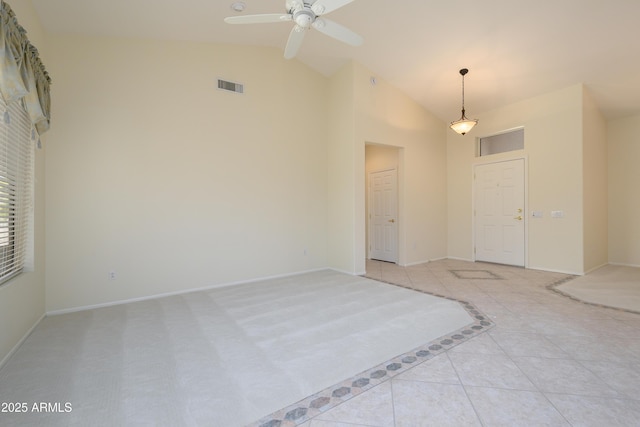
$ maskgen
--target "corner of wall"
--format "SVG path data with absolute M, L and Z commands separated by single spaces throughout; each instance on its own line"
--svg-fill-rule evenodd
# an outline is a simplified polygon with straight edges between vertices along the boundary
M 584 242 L 583 271 L 589 272 L 608 263 L 608 170 L 607 124 L 596 103 L 587 88 L 583 86 L 583 123 L 582 127 L 583 149 L 583 228 Z
M 640 193 L 637 186 L 640 181 L 640 134 L 636 131 L 640 124 L 640 113 L 607 121 L 608 189 L 608 259 L 611 264 L 631 265 L 640 266 L 640 230 L 638 219 L 640 215 Z

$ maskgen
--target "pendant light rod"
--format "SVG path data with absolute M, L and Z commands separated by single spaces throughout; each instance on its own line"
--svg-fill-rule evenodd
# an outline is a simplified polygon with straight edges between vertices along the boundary
M 465 68 L 464 68 L 459 71 L 462 77 L 462 106 L 463 116 L 464 114 L 465 109 L 464 102 L 464 77 L 468 72 L 469 70 Z

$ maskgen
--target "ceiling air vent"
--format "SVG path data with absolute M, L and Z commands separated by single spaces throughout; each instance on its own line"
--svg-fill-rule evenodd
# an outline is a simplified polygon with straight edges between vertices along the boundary
M 218 79 L 218 89 L 238 93 L 244 93 L 244 88 L 243 84 L 227 81 L 220 79 Z

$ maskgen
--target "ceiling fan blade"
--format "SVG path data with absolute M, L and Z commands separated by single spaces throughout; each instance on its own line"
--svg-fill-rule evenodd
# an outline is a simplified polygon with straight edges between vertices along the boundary
M 360 46 L 363 42 L 363 38 L 359 35 L 351 30 L 331 20 L 322 18 L 317 18 L 312 25 L 317 30 L 327 35 L 352 46 Z
M 350 3 L 355 0 L 317 0 L 311 7 L 312 11 L 318 16 L 329 13 Z
M 303 0 L 286 0 L 285 7 L 287 11 L 295 10 L 299 10 L 304 8 L 304 4 Z
M 225 22 L 231 24 L 246 24 L 265 23 L 286 22 L 291 21 L 292 17 L 288 14 L 261 14 L 257 15 L 249 15 L 228 17 L 224 19 Z
M 306 29 L 297 25 L 291 31 L 285 50 L 284 55 L 285 59 L 290 59 L 296 56 L 297 53 L 302 44 L 306 31 Z

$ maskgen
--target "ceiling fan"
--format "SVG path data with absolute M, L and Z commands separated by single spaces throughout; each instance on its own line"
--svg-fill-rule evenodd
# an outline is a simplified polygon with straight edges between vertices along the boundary
M 224 21 L 230 24 L 243 24 L 289 22 L 294 22 L 295 26 L 290 33 L 284 53 L 286 59 L 294 58 L 302 44 L 307 29 L 313 28 L 344 43 L 354 46 L 360 46 L 363 41 L 362 37 L 351 30 L 331 20 L 324 18 L 325 15 L 352 2 L 353 0 L 285 0 L 286 14 L 264 14 L 227 17 Z

